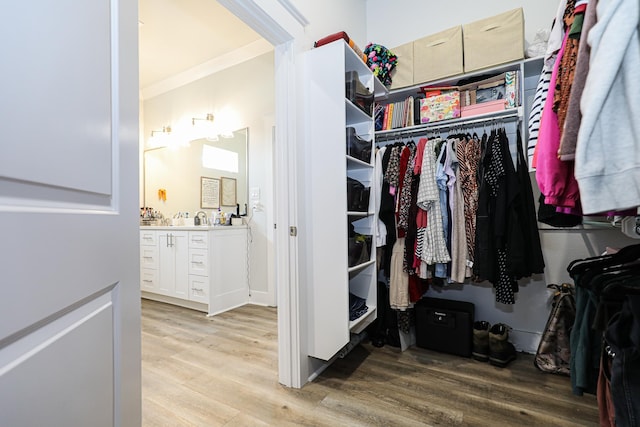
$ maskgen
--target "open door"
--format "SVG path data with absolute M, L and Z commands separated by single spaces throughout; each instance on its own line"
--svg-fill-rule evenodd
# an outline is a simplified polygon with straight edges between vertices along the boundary
M 0 110 L 0 218 L 0 426 L 123 426 L 140 424 L 140 321 L 138 231 L 138 79 L 137 2 L 120 0 L 62 1 L 35 0 L 5 4 L 0 35 L 2 51 Z

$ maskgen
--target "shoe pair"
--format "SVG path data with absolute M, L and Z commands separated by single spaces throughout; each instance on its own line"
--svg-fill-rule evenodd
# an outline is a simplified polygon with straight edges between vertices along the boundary
M 475 321 L 473 331 L 473 346 L 472 357 L 476 360 L 487 362 L 495 366 L 501 367 L 506 367 L 508 363 L 516 359 L 516 350 L 512 343 L 508 341 L 508 333 L 509 327 L 503 323 L 499 323 L 492 326 L 487 321 Z

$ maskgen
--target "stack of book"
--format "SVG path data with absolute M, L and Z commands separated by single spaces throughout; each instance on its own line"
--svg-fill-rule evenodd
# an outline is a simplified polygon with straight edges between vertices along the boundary
M 394 129 L 406 127 L 414 125 L 414 109 L 415 99 L 413 96 L 409 96 L 403 101 L 391 103 L 385 105 L 377 104 L 375 109 L 376 127 L 376 131 Z

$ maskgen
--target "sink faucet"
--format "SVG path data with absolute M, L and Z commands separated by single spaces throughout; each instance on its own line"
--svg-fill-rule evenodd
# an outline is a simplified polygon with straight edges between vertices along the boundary
M 208 225 L 206 212 L 202 211 L 198 211 L 195 215 L 195 221 L 196 225 L 198 223 L 201 225 Z M 201 213 L 203 217 L 203 218 L 200 217 Z

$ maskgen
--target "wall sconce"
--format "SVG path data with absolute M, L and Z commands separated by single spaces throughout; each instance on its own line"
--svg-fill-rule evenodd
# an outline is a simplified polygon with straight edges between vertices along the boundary
M 214 115 L 210 113 L 208 113 L 205 118 L 192 118 L 192 125 L 194 126 L 196 125 L 196 121 L 205 121 L 213 123 L 214 119 Z
M 218 132 L 216 127 L 214 124 L 214 116 L 212 113 L 208 113 L 204 118 L 192 118 L 192 134 L 190 138 L 191 140 L 202 139 L 206 139 L 210 141 L 218 141 Z M 204 122 L 199 124 L 198 121 Z
M 155 148 L 162 147 L 170 145 L 169 139 L 171 132 L 171 126 L 163 126 L 162 130 L 152 130 L 151 135 L 148 141 L 148 146 L 151 148 Z

